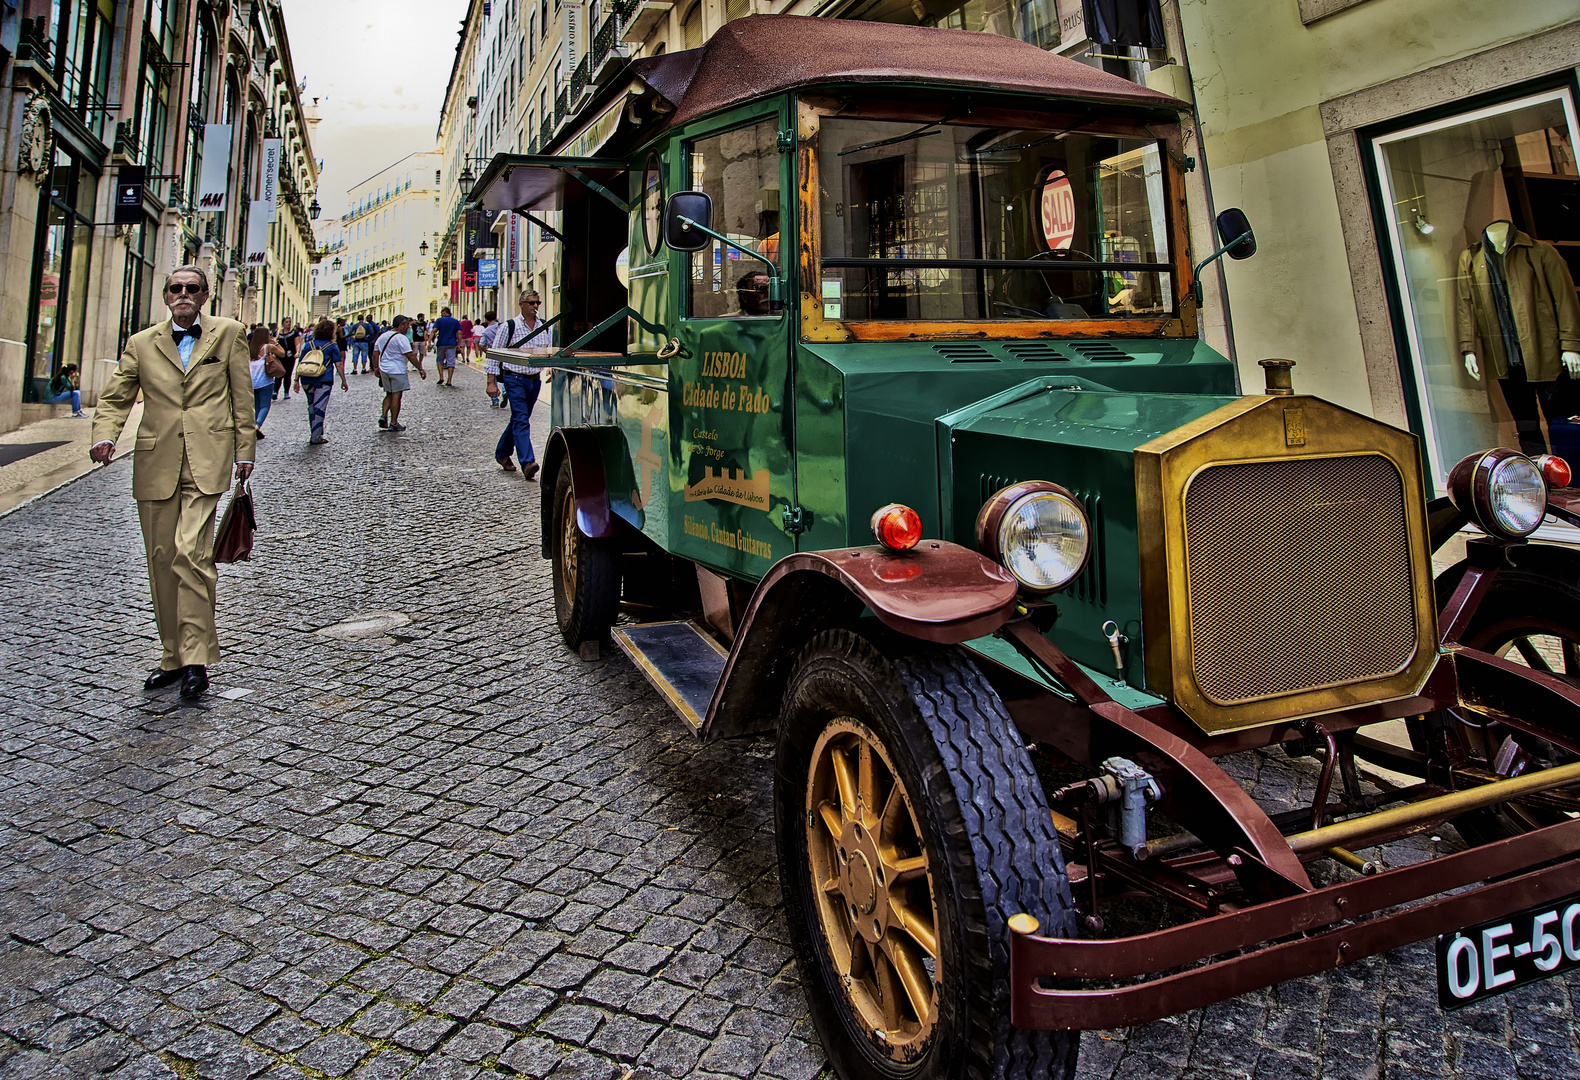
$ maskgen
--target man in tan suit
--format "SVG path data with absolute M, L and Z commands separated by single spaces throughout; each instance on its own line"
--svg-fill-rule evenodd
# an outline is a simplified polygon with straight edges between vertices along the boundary
M 164 297 L 173 317 L 133 335 L 99 398 L 93 425 L 92 459 L 107 464 L 140 391 L 145 405 L 135 444 L 133 488 L 143 531 L 154 610 L 163 648 L 160 666 L 145 679 L 145 689 L 154 690 L 180 681 L 182 698 L 197 699 L 209 688 L 206 667 L 220 658 L 214 617 L 216 576 L 213 558 L 216 509 L 234 471 L 238 481 L 251 474 L 257 434 L 247 340 L 241 322 L 200 314 L 210 298 L 207 276 L 197 267 L 183 266 L 168 276 Z

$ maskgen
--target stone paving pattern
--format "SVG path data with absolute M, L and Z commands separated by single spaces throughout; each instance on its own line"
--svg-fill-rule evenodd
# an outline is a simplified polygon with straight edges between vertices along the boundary
M 488 407 L 477 372 L 463 369 L 453 390 L 415 383 L 400 436 L 375 432 L 376 392 L 368 375 L 331 399 L 328 446 L 308 448 L 301 402 L 277 403 L 260 448 L 258 549 L 254 562 L 221 569 L 220 626 L 227 659 L 213 670 L 215 692 L 196 708 L 136 689 L 156 655 L 128 462 L 100 471 L 0 521 L 0 702 L 0 1077 L 468 1077 L 491 1074 L 591 1078 L 721 1076 L 807 1080 L 827 1073 L 786 942 L 771 837 L 771 741 L 762 738 L 699 746 L 621 655 L 584 664 L 562 648 L 553 625 L 548 565 L 537 557 L 537 485 L 497 472 L 490 453 L 505 414 Z M 1081 1077 L 1563 1078 L 1580 1075 L 1573 1010 L 1580 979 L 1554 980 L 1449 1017 L 1436 1009 L 1430 946 L 1420 945 L 1149 1026 L 1083 1037 Z M 314 631 L 369 610 L 410 615 L 389 637 L 341 642 Z M 1304 775 L 1267 757 L 1248 764 L 1248 781 L 1299 786 Z

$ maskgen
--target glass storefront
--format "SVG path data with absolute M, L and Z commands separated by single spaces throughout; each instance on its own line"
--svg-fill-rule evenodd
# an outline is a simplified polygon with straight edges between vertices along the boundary
M 23 401 L 38 401 L 47 382 L 65 363 L 80 362 L 89 277 L 96 177 L 65 149 L 57 149 L 50 187 L 41 210 L 42 223 L 35 262 L 33 333 L 29 346 L 30 361 L 23 389 Z
M 1430 463 L 1440 491 L 1449 469 L 1465 455 L 1497 444 L 1537 452 L 1580 452 L 1580 425 L 1567 419 L 1580 411 L 1580 385 L 1558 360 L 1557 320 L 1574 281 L 1562 282 L 1564 267 L 1572 280 L 1580 267 L 1580 175 L 1576 168 L 1576 108 L 1568 88 L 1555 88 L 1373 137 L 1372 148 L 1379 201 L 1385 215 L 1382 257 L 1392 264 L 1400 320 L 1406 340 L 1405 379 L 1413 380 Z M 1489 290 L 1485 253 L 1503 242 L 1504 227 L 1516 245 L 1522 233 L 1535 244 L 1508 259 L 1501 293 Z M 1544 281 L 1521 285 L 1520 259 L 1551 268 Z M 1509 326 L 1524 325 L 1524 331 L 1502 334 L 1499 307 Z M 1464 356 L 1468 329 L 1474 365 Z M 1504 349 L 1511 335 L 1521 348 Z M 1520 360 L 1511 366 L 1504 356 L 1517 354 Z

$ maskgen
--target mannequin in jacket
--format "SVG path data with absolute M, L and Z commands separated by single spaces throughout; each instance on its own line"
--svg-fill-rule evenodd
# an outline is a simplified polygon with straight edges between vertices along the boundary
M 1569 274 L 1556 250 L 1519 232 L 1507 221 L 1495 221 L 1485 228 L 1481 245 L 1468 248 L 1460 256 L 1458 327 L 1464 368 L 1473 379 L 1481 380 L 1482 366 L 1476 352 L 1466 346 L 1493 335 L 1484 328 L 1489 317 L 1493 327 L 1503 326 L 1500 341 L 1511 342 L 1511 328 L 1522 332 L 1505 348 L 1506 358 L 1495 353 L 1487 368 L 1498 378 L 1515 419 L 1522 449 L 1531 454 L 1547 451 L 1535 409 L 1538 398 L 1549 422 L 1580 406 L 1567 399 L 1580 372 L 1580 309 Z M 1478 281 L 1477 259 L 1488 250 L 1505 258 L 1518 243 L 1529 276 L 1510 281 L 1509 262 L 1490 267 L 1490 256 L 1480 264 Z M 1486 314 L 1489 299 L 1495 316 Z

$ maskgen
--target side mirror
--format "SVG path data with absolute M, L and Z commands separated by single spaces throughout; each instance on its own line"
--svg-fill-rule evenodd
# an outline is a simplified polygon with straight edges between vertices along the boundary
M 1257 247 L 1251 225 L 1246 214 L 1240 208 L 1229 208 L 1219 214 L 1216 223 L 1220 243 L 1226 246 L 1226 253 L 1231 259 L 1242 260 L 1256 254 Z
M 700 251 L 707 247 L 712 238 L 702 231 L 691 227 L 692 222 L 706 229 L 711 227 L 712 205 L 711 196 L 701 191 L 683 191 L 672 194 L 666 204 L 663 222 L 664 241 L 672 250 L 688 252 Z

